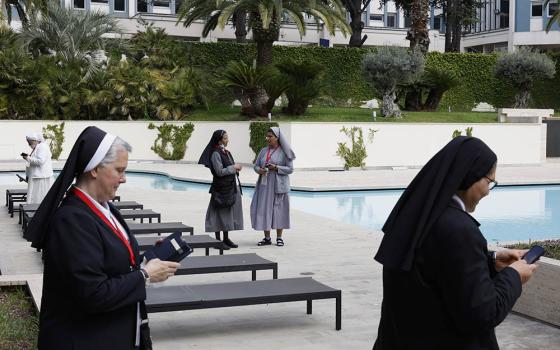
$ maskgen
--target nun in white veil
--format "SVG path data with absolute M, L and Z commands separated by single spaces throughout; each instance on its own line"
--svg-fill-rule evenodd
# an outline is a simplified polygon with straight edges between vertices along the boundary
M 53 181 L 53 171 L 51 159 L 52 155 L 49 147 L 46 143 L 41 133 L 31 133 L 26 135 L 26 139 L 28 144 L 32 150 L 30 154 L 22 154 L 22 156 L 26 161 L 26 176 L 28 180 L 27 203 L 30 204 L 40 204 L 52 185 Z
M 270 235 L 271 230 L 275 229 L 277 233 L 276 246 L 284 246 L 284 241 L 282 236 L 283 230 L 290 228 L 289 198 L 290 186 L 289 176 L 293 171 L 293 161 L 295 158 L 295 154 L 291 148 L 284 134 L 281 132 L 279 127 L 273 127 L 267 131 L 266 137 L 268 145 L 260 151 L 256 159 L 254 167 L 254 171 L 259 174 L 251 204 L 251 222 L 254 230 L 264 231 L 264 238 L 257 244 L 260 246 L 273 244 Z

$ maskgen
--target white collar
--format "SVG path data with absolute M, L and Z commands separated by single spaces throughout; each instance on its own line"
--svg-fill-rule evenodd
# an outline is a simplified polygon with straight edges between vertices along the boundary
M 457 194 L 453 194 L 452 200 L 453 198 L 460 206 L 463 211 L 466 211 L 466 208 L 464 203 L 461 199 Z
M 101 204 L 96 200 L 88 193 L 83 189 L 76 187 L 77 191 L 78 190 L 86 196 L 95 206 L 98 209 L 111 221 L 111 213 L 107 203 L 106 202 Z

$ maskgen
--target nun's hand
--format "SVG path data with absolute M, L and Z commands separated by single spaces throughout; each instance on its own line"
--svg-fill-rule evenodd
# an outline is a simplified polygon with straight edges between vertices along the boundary
M 240 164 L 235 164 L 234 167 L 236 171 L 241 171 L 242 167 Z
M 260 175 L 264 175 L 267 171 L 263 168 L 261 168 L 263 167 L 259 168 L 258 173 Z
M 274 164 L 269 163 L 268 165 L 267 163 L 267 169 L 268 167 L 269 171 L 273 171 L 277 169 L 277 166 Z
M 517 261 L 521 260 L 524 255 L 529 251 L 527 250 L 508 249 L 504 249 L 496 252 L 496 260 L 495 267 L 497 271 L 501 271 L 506 267 Z
M 158 282 L 162 282 L 166 280 L 170 277 L 174 275 L 180 265 L 179 263 L 167 261 L 163 261 L 159 259 L 152 259 L 146 264 L 144 268 L 148 274 L 149 278 L 150 278 L 150 282 L 154 283 Z
M 525 284 L 532 276 L 532 275 L 539 265 L 535 264 L 528 264 L 525 260 L 521 259 L 521 260 L 515 262 L 508 266 L 516 270 L 519 274 L 521 281 L 522 284 Z

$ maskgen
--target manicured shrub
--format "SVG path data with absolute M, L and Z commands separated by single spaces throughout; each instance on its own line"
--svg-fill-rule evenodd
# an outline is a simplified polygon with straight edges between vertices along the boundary
M 535 81 L 549 79 L 553 78 L 556 72 L 555 65 L 552 59 L 545 54 L 534 52 L 528 49 L 521 48 L 516 51 L 502 55 L 498 59 L 494 71 L 496 77 L 511 84 L 516 90 L 515 101 L 514 108 L 528 108 L 531 96 L 531 91 L 534 85 Z

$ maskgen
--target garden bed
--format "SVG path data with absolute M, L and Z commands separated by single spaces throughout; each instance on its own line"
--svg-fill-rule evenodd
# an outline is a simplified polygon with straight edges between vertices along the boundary
M 35 349 L 38 330 L 38 317 L 33 305 L 26 286 L 5 286 L 0 288 L 0 349 Z

